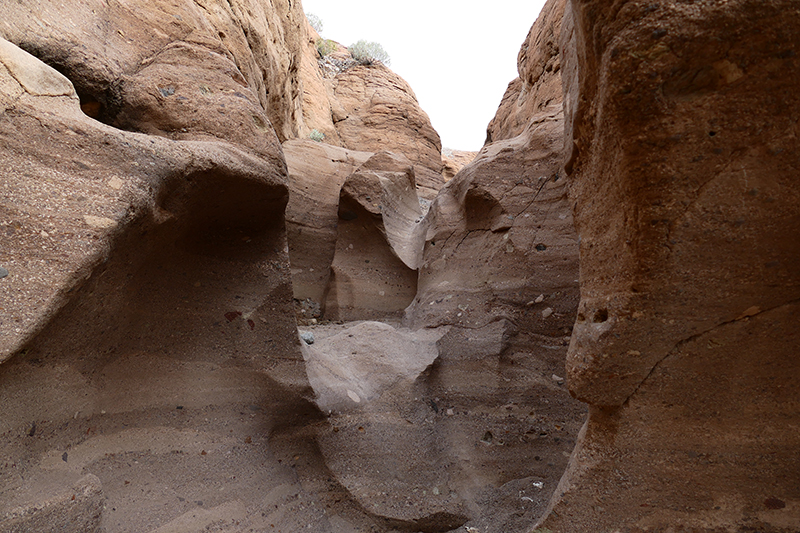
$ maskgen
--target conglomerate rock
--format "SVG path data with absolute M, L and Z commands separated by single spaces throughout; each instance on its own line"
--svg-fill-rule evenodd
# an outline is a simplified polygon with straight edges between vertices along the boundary
M 567 154 L 581 253 L 581 302 L 567 361 L 570 392 L 590 405 L 590 416 L 542 527 L 554 531 L 796 531 L 800 522 L 800 472 L 795 455 L 800 443 L 798 427 L 800 318 L 800 188 L 796 175 L 800 162 L 796 133 L 800 107 L 796 52 L 800 46 L 800 16 L 791 1 L 668 2 L 571 0 L 563 35 Z

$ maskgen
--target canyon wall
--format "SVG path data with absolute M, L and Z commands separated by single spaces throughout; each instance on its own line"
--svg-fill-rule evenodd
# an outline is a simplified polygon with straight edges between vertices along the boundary
M 566 162 L 580 243 L 581 301 L 567 359 L 569 391 L 590 405 L 589 417 L 542 527 L 554 531 L 795 531 L 800 523 L 797 461 L 793 457 L 800 443 L 797 430 L 798 360 L 800 221 L 796 126 L 800 104 L 795 90 L 799 18 L 791 2 L 604 2 L 573 0 L 569 6 L 562 37 L 566 124 Z
M 407 84 L 381 64 L 355 66 L 343 46 L 321 58 L 299 2 L 275 0 L 40 3 L 6 2 L 0 26 L 0 181 L 0 332 L 0 531 L 394 531 L 514 533 L 621 531 L 796 532 L 800 523 L 798 401 L 800 206 L 796 73 L 800 17 L 791 1 L 549 0 L 519 51 L 519 78 L 510 83 L 475 160 L 443 168 L 440 140 Z

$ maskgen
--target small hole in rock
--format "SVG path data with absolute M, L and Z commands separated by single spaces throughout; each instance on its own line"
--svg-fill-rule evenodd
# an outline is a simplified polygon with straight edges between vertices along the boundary
M 596 323 L 602 323 L 608 320 L 608 311 L 605 309 L 601 309 L 596 311 L 593 317 L 593 322 Z

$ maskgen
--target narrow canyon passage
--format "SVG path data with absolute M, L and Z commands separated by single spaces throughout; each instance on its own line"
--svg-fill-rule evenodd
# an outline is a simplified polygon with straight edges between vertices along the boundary
M 72 3 L 4 2 L 0 42 L 0 533 L 264 533 L 586 533 L 602 532 L 795 533 L 800 529 L 799 401 L 800 397 L 800 240 L 797 64 L 800 20 L 792 0 L 644 1 L 549 0 L 519 50 L 517 71 L 486 130 L 486 144 L 476 153 L 447 150 L 409 85 L 386 65 L 317 34 L 297 0 L 84 0 Z

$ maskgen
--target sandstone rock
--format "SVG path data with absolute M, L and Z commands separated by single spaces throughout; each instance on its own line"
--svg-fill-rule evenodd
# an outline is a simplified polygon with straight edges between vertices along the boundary
M 374 152 L 387 150 L 404 155 L 414 163 L 421 197 L 432 198 L 444 182 L 442 177 L 441 142 L 427 115 L 419 106 L 412 90 L 408 84 L 388 68 L 380 64 L 368 66 L 357 66 L 346 70 L 333 78 L 332 85 L 335 100 L 332 104 L 336 128 L 344 146 L 350 149 Z
M 319 406 L 329 414 L 326 427 L 321 427 L 317 437 L 330 470 L 366 511 L 394 526 L 432 531 L 444 531 L 456 528 L 465 522 L 463 503 L 449 484 L 453 469 L 447 467 L 450 451 L 441 445 L 436 429 L 425 420 L 431 413 L 429 405 L 414 397 L 419 389 L 417 382 L 437 357 L 436 341 L 444 331 L 413 332 L 374 322 L 362 322 L 338 330 L 305 350 L 309 376 Z
M 346 178 L 371 157 L 372 153 L 352 151 L 317 142 L 295 140 L 284 142 L 283 147 L 289 171 L 289 200 L 286 211 L 287 230 L 294 296 L 298 300 L 310 299 L 319 305 L 324 304 L 330 278 L 330 269 L 336 248 L 338 212 L 340 192 Z
M 296 136 L 302 123 L 302 85 L 295 62 L 307 40 L 306 21 L 300 4 L 285 0 L 272 1 L 269 8 L 257 0 L 232 3 L 209 0 L 201 2 L 167 1 L 108 4 L 99 0 L 77 3 L 40 5 L 18 2 L 8 6 L 0 23 L 0 34 L 66 74 L 75 85 L 85 110 L 105 122 L 138 130 L 163 129 L 181 138 L 221 132 L 211 125 L 221 122 L 236 122 L 240 129 L 231 128 L 226 132 L 242 141 L 265 139 L 258 130 L 271 134 L 270 122 L 281 140 Z M 141 122 L 136 115 L 117 117 L 121 111 L 129 112 L 143 108 L 147 110 Z M 253 106 L 242 106 L 238 99 L 249 100 Z
M 96 533 L 102 531 L 101 523 L 104 504 L 104 497 L 101 481 L 94 475 L 88 474 L 70 483 L 67 479 L 61 479 L 55 482 L 45 483 L 36 483 L 29 480 L 27 490 L 18 496 L 10 505 L 11 509 L 0 516 L 0 533 L 24 533 L 32 531 L 44 533 L 53 533 L 67 531 L 84 531 L 88 533 Z
M 299 132 L 298 139 L 308 139 L 311 133 L 315 130 L 324 136 L 324 143 L 341 147 L 343 143 L 334 124 L 334 114 L 332 110 L 332 103 L 335 99 L 333 94 L 332 83 L 328 76 L 335 76 L 335 72 L 326 72 L 324 65 L 324 58 L 320 58 L 317 44 L 322 38 L 309 24 L 307 28 L 308 37 L 300 57 L 300 74 L 303 90 L 303 124 Z
M 442 153 L 443 168 L 442 173 L 445 181 L 452 179 L 462 168 L 472 162 L 477 155 L 477 152 L 444 149 Z
M 560 532 L 614 529 L 720 531 L 792 531 L 800 521 L 796 506 L 800 473 L 790 451 L 800 446 L 797 433 L 787 430 L 798 417 L 787 407 L 799 399 L 797 348 L 799 277 L 797 270 L 800 192 L 790 170 L 800 164 L 792 131 L 800 104 L 794 85 L 799 18 L 788 1 L 691 5 L 668 2 L 628 2 L 619 10 L 593 2 L 574 0 L 565 23 L 565 82 L 567 122 L 567 169 L 572 174 L 577 228 L 581 237 L 581 303 L 567 361 L 569 387 L 574 394 L 591 405 L 590 416 L 552 506 L 541 527 Z M 765 502 L 782 501 L 786 507 L 779 512 Z
M 549 336 L 562 336 L 573 322 L 578 298 L 577 269 L 577 237 L 574 232 L 567 194 L 567 181 L 560 170 L 563 122 L 558 106 L 534 117 L 525 133 L 515 138 L 486 146 L 473 161 L 442 189 L 431 209 L 417 296 L 406 314 L 413 325 L 458 324 L 467 327 L 480 326 L 499 318 L 509 319 L 521 327 Z M 544 320 L 540 312 L 549 307 L 554 309 L 555 317 Z M 545 298 L 531 306 L 525 305 L 543 294 Z
M 400 316 L 416 292 L 417 271 L 421 258 L 423 238 L 422 214 L 415 186 L 414 167 L 405 157 L 384 152 L 374 155 L 346 180 L 341 190 L 338 208 L 339 220 L 335 254 L 331 268 L 332 274 L 326 301 L 326 317 L 339 320 L 353 320 Z
M 0 529 L 12 531 L 95 531 L 101 504 L 113 518 L 103 523 L 107 531 L 154 530 L 201 506 L 233 511 L 245 507 L 248 525 L 263 530 L 270 526 L 257 523 L 274 510 L 272 491 L 293 491 L 284 508 L 309 507 L 315 500 L 296 486 L 296 474 L 280 462 L 286 457 L 278 446 L 270 449 L 279 457 L 264 461 L 265 436 L 275 427 L 289 428 L 312 414 L 301 397 L 309 390 L 292 311 L 283 211 L 287 200 L 285 165 L 274 132 L 237 146 L 220 139 L 231 123 L 202 124 L 214 141 L 178 140 L 117 130 L 85 116 L 67 78 L 5 41 L 0 41 L 0 140 L 4 197 L 0 201 L 1 264 L 8 272 L 0 292 L 0 402 L 3 406 L 0 442 L 7 467 L 0 469 Z M 64 492 L 78 473 L 92 474 L 102 481 L 104 494 Z M 330 531 L 327 518 L 319 513 L 298 513 L 319 531 Z M 238 111 L 254 109 L 248 99 L 239 99 Z M 154 478 L 171 480 L 170 484 L 151 485 Z M 224 505 L 233 498 L 242 502 L 239 507 Z M 218 490 L 219 486 L 232 487 L 231 496 Z M 257 463 L 266 478 L 252 472 Z M 293 529 L 293 518 L 282 522 Z M 12 74 L 23 72 L 22 83 Z
M 524 131 L 531 117 L 551 105 L 558 104 L 562 101 L 560 39 L 563 14 L 567 0 L 547 0 L 537 21 L 532 27 L 518 54 L 518 65 L 519 77 L 510 83 L 504 95 L 496 115 L 487 127 L 487 143 L 515 137 Z

